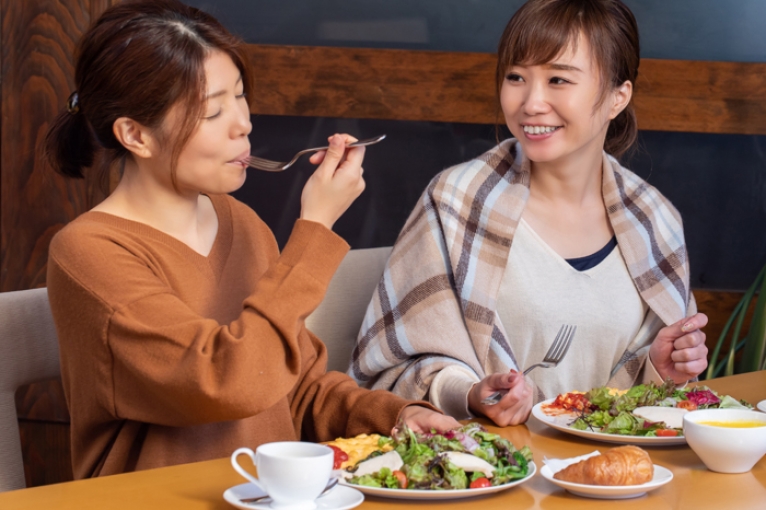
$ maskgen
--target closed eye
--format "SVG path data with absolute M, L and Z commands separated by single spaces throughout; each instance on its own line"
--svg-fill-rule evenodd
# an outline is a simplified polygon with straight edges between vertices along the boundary
M 211 120 L 216 118 L 220 116 L 222 111 L 223 110 L 219 110 L 218 112 L 212 115 L 203 118 L 206 120 Z

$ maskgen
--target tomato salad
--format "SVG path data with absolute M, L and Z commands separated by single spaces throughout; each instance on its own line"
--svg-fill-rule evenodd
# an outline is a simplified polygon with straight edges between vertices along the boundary
M 709 408 L 753 408 L 746 402 L 737 400 L 730 396 L 721 396 L 704 386 L 678 389 L 672 380 L 667 380 L 661 386 L 653 383 L 637 385 L 625 391 L 618 391 L 612 388 L 604 387 L 595 388 L 586 393 L 569 393 L 560 395 L 544 408 L 544 413 L 554 415 L 566 411 L 575 416 L 574 420 L 568 425 L 572 428 L 610 434 L 652 437 L 675 437 L 683 435 L 681 423 L 672 423 L 662 417 L 673 414 L 663 410 L 674 408 L 680 412 Z

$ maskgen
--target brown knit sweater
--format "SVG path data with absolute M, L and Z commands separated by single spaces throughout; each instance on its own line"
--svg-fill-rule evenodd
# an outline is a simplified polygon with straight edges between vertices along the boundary
M 59 232 L 51 243 L 48 270 L 48 292 L 61 347 L 62 378 L 72 420 L 72 459 L 76 479 L 228 456 L 235 448 L 279 440 L 324 440 L 374 431 L 388 433 L 406 402 L 386 392 L 362 390 L 344 374 L 326 371 L 325 345 L 306 329 L 303 321 L 321 301 L 329 281 L 349 246 L 321 224 L 299 220 L 281 255 L 270 230 L 251 209 L 226 195 L 212 197 L 220 225 L 211 253 L 206 258 L 179 241 L 147 225 L 99 212 L 85 213 Z

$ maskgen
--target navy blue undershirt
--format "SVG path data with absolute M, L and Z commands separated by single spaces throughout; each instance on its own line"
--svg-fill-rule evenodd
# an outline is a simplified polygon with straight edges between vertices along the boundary
M 567 259 L 566 260 L 572 267 L 579 271 L 584 271 L 593 268 L 602 262 L 613 250 L 617 245 L 617 241 L 616 236 L 613 236 L 611 240 L 601 249 L 595 253 L 591 255 L 583 257 Z

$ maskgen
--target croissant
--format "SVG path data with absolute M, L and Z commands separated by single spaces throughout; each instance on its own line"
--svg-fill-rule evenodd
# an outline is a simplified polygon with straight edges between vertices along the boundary
M 591 457 L 562 469 L 554 474 L 555 479 L 582 484 L 612 486 L 637 485 L 649 482 L 653 478 L 654 466 L 648 453 L 639 447 L 627 445 L 614 448 L 603 454 Z

